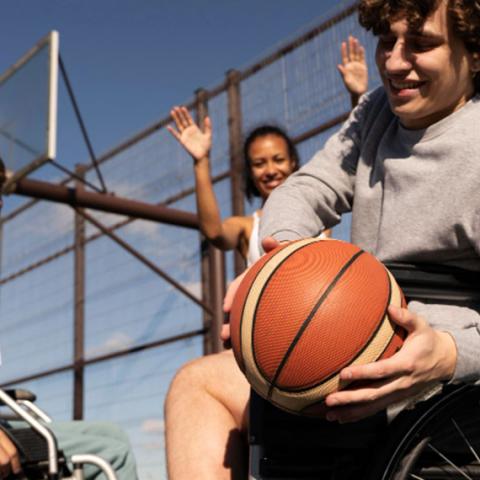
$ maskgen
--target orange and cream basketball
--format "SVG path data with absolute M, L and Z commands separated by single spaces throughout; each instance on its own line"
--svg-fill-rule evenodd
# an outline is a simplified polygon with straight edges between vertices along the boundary
M 401 328 L 392 323 L 387 313 L 388 305 L 405 306 L 403 294 L 389 271 L 375 257 L 352 244 L 336 240 L 305 239 L 280 246 L 264 256 L 250 268 L 239 286 L 230 313 L 231 337 L 235 358 L 254 390 L 280 408 L 294 413 L 315 414 L 322 410 L 322 401 L 325 396 L 347 386 L 339 381 L 339 372 L 348 365 L 365 364 L 393 355 L 402 345 L 405 334 Z

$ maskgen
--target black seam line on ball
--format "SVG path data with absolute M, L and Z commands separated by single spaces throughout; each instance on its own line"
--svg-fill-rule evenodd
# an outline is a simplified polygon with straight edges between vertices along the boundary
M 265 372 L 261 367 L 256 355 L 254 346 L 255 336 L 255 328 L 257 312 L 265 291 L 274 275 L 278 270 L 287 260 L 292 258 L 298 252 L 318 242 L 310 242 L 300 246 L 294 250 L 276 265 L 262 286 L 259 293 L 255 304 L 252 324 L 251 347 L 254 362 L 258 370 L 262 375 L 264 379 L 268 381 L 268 377 Z M 267 265 L 272 262 L 283 249 L 278 252 L 270 259 L 264 265 L 261 270 Z M 245 297 L 247 301 L 254 283 L 253 281 L 250 286 L 248 295 Z M 241 322 L 243 322 L 243 315 L 245 304 L 243 304 Z M 260 270 L 255 277 L 255 282 L 260 272 Z
M 307 318 L 303 323 L 289 347 L 276 371 L 268 392 L 268 398 L 271 398 L 274 388 L 276 388 L 278 379 L 284 367 L 297 344 L 306 329 L 311 322 L 316 313 L 328 296 L 331 291 L 348 269 L 365 251 L 360 250 L 348 260 L 340 270 L 315 305 Z

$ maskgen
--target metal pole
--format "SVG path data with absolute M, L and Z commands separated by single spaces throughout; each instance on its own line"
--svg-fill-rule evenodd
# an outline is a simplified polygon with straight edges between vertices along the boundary
M 231 184 L 232 215 L 244 216 L 244 196 L 242 186 L 242 178 L 244 166 L 242 159 L 242 119 L 241 112 L 240 79 L 240 73 L 235 70 L 229 70 L 226 75 L 227 79 L 228 113 L 229 138 L 230 148 Z M 235 274 L 238 275 L 245 269 L 245 261 L 238 251 L 234 252 L 234 264 Z
M 74 260 L 74 373 L 73 410 L 73 416 L 74 420 L 79 420 L 83 419 L 84 390 L 84 327 L 85 293 L 85 219 L 75 210 L 75 219 Z M 86 166 L 77 164 L 75 172 L 79 177 L 84 177 L 86 170 Z M 76 189 L 83 189 L 83 185 L 80 180 L 76 180 Z
M 73 91 L 73 89 L 61 56 L 59 54 L 58 60 L 61 73 L 63 77 L 68 94 L 84 139 L 87 149 L 89 152 L 90 158 L 95 169 L 103 192 L 107 193 L 106 185 L 95 154 L 86 127 Z
M 199 242 L 201 261 L 200 267 L 201 269 L 202 301 L 212 308 L 212 297 L 210 291 L 210 280 L 209 255 L 211 250 L 208 241 L 200 231 L 199 233 Z M 208 108 L 206 92 L 204 89 L 198 89 L 195 93 L 195 100 L 196 120 L 200 127 L 203 128 L 205 118 L 208 114 Z M 213 319 L 213 314 L 203 309 L 203 326 L 206 333 L 203 337 L 203 350 L 204 356 L 213 352 L 211 341 L 211 333 L 210 329 Z
M 209 273 L 211 302 L 213 314 L 207 335 L 209 336 L 209 345 L 212 353 L 223 351 L 223 345 L 219 335 L 224 321 L 225 315 L 223 311 L 223 301 L 225 294 L 225 253 L 209 244 Z
M 198 217 L 192 213 L 156 205 L 115 196 L 111 194 L 102 194 L 36 180 L 24 178 L 16 183 L 12 193 L 66 204 L 79 208 L 88 208 L 113 213 L 180 226 L 193 229 L 198 229 Z

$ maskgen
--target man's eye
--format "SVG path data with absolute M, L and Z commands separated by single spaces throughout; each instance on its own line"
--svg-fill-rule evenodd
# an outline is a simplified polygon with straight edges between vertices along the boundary
M 382 48 L 390 50 L 391 48 L 392 50 L 395 44 L 395 39 L 391 38 L 384 38 L 380 37 L 379 40 L 379 44 Z
M 412 50 L 417 51 L 426 51 L 431 49 L 434 48 L 434 45 L 430 44 L 432 43 L 421 41 L 413 41 L 411 47 L 412 45 Z

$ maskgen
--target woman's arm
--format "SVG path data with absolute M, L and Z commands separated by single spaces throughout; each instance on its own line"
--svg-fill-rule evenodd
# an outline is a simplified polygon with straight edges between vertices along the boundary
M 220 212 L 210 176 L 210 153 L 212 138 L 212 128 L 210 119 L 206 116 L 203 132 L 193 120 L 187 108 L 183 107 L 173 107 L 171 114 L 177 129 L 170 126 L 166 127 L 192 157 L 194 162 L 194 168 L 197 209 L 201 231 L 215 246 L 224 250 L 229 250 L 238 247 L 244 230 L 244 217 L 231 217 L 222 222 Z

